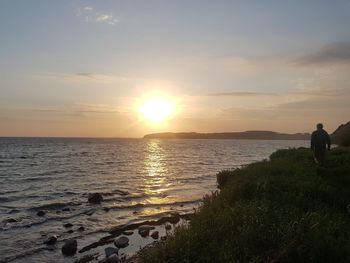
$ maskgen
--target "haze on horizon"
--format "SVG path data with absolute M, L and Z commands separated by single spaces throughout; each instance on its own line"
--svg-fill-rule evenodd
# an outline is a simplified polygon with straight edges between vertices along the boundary
M 342 123 L 349 121 L 350 111 L 350 2 L 345 0 L 327 1 L 208 1 L 204 0 L 174 1 L 151 0 L 147 1 L 90 1 L 0 0 L 0 136 L 137 137 L 156 132 L 220 132 L 254 130 L 268 130 L 291 133 L 312 131 L 316 122 L 323 122 L 327 131 L 331 132 Z M 169 114 L 156 123 L 149 120 L 160 120 L 157 116 L 151 116 L 157 109 L 148 108 L 141 115 L 140 110 L 153 97 L 166 98 L 173 105 Z

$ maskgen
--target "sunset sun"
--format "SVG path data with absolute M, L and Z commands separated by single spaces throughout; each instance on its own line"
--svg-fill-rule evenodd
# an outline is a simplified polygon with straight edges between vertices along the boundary
M 167 120 L 171 115 L 174 111 L 174 105 L 169 99 L 161 97 L 157 97 L 159 98 L 151 98 L 147 99 L 143 102 L 139 108 L 139 111 L 143 117 L 145 119 L 153 123 L 161 123 Z

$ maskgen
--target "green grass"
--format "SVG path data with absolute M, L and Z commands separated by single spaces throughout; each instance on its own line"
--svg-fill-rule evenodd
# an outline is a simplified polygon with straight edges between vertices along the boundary
M 251 164 L 244 168 L 231 171 L 222 171 L 217 176 L 218 181 L 221 191 L 205 197 L 202 207 L 196 214 L 188 226 L 183 226 L 176 229 L 175 234 L 154 248 L 146 250 L 140 255 L 140 261 L 147 263 L 165 262 L 169 263 L 192 262 L 350 262 L 350 150 L 346 148 L 338 148 L 331 151 L 327 157 L 325 167 L 318 167 L 313 163 L 312 152 L 308 149 L 298 149 L 280 150 L 272 154 L 269 160 Z

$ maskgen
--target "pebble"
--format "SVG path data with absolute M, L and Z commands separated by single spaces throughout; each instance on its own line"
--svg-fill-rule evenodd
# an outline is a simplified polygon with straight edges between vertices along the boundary
M 99 193 L 91 193 L 93 194 L 89 194 L 88 198 L 88 202 L 94 204 L 100 204 L 103 200 L 103 198 L 101 194 Z
M 151 235 L 152 238 L 154 239 L 158 239 L 159 237 L 159 232 L 158 231 L 154 231 Z
M 94 214 L 94 211 L 90 211 L 86 212 L 86 215 L 91 216 Z
M 117 238 L 114 242 L 115 246 L 119 248 L 123 248 L 128 246 L 129 244 L 129 238 L 124 236 Z
M 12 218 L 8 218 L 10 219 L 6 219 L 5 222 L 8 223 L 13 223 L 17 222 L 17 220 Z
M 54 235 L 50 236 L 46 241 L 45 239 L 44 244 L 51 245 L 55 244 L 57 241 L 58 240 L 58 236 L 57 235 Z
M 138 231 L 139 235 L 141 235 L 143 237 L 147 237 L 149 234 L 150 230 L 148 229 L 139 229 Z
M 69 223 L 67 223 L 63 225 L 65 228 L 69 228 L 73 226 L 73 224 Z
M 147 225 L 143 225 L 141 226 L 137 229 L 142 230 L 151 230 L 156 229 L 154 228 L 156 227 Z
M 140 234 L 143 237 L 147 237 L 149 234 L 150 230 L 156 229 L 154 228 L 156 227 L 146 225 L 140 226 L 138 229 L 139 236 Z
M 46 213 L 43 211 L 41 210 L 37 212 L 37 216 L 41 217 L 45 215 Z
M 118 253 L 119 249 L 114 247 L 108 247 L 106 248 L 105 249 L 105 254 L 107 258 L 113 255 L 113 254 L 117 254 L 118 256 Z
M 124 230 L 123 235 L 125 235 L 129 236 L 133 234 L 133 231 L 125 231 Z
M 71 239 L 66 241 L 62 248 L 62 254 L 69 256 L 74 255 L 76 253 L 77 249 L 77 241 L 73 239 Z

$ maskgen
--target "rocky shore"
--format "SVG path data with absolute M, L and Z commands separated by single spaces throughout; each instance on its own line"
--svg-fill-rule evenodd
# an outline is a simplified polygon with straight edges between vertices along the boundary
M 152 246 L 160 240 L 165 240 L 175 227 L 180 224 L 186 224 L 186 222 L 190 220 L 193 214 L 185 214 L 173 213 L 169 216 L 163 217 L 157 220 L 148 221 L 144 221 L 137 223 L 115 226 L 109 230 L 109 234 L 103 237 L 97 241 L 81 248 L 77 253 L 84 253 L 92 250 L 98 247 L 105 247 L 105 258 L 101 262 L 105 263 L 122 262 L 134 262 L 137 257 L 133 256 L 129 258 L 124 254 L 119 254 L 119 249 L 129 246 L 129 242 L 139 243 L 139 239 L 150 237 L 155 240 L 147 245 Z M 84 256 L 76 263 L 87 262 L 98 259 L 103 255 L 93 253 L 93 254 Z M 134 236 L 132 239 L 127 236 Z M 104 246 L 114 244 L 114 246 Z M 138 238 L 135 237 L 137 233 Z M 71 243 L 70 239 L 68 242 Z
M 180 213 L 172 211 L 167 213 L 157 219 L 132 221 L 132 223 L 121 224 L 109 227 L 104 231 L 106 234 L 96 240 L 89 243 L 83 242 L 84 236 L 88 235 L 87 226 L 73 222 L 66 222 L 62 221 L 61 226 L 62 231 L 58 231 L 51 233 L 41 233 L 41 240 L 42 244 L 34 253 L 40 249 L 54 252 L 58 257 L 61 253 L 62 261 L 78 263 L 91 262 L 111 263 L 118 262 L 134 262 L 136 259 L 135 254 L 144 247 L 152 246 L 162 240 L 165 240 L 169 234 L 171 234 L 175 226 L 187 224 L 194 213 Z M 103 207 L 103 195 L 99 193 L 92 193 L 88 195 L 86 205 L 94 207 L 95 209 L 102 210 L 107 214 L 111 209 L 107 207 Z M 35 216 L 44 220 L 49 216 L 53 207 L 50 206 L 51 211 L 42 208 L 35 212 Z M 19 219 L 11 218 L 7 218 L 2 223 L 8 226 L 20 223 Z M 60 204 L 56 213 L 63 213 L 62 212 L 70 213 L 72 208 L 64 207 Z M 0 259 L 0 263 L 9 262 L 17 258 Z M 91 210 L 86 213 L 88 217 L 93 215 L 95 210 Z M 31 228 L 36 226 L 36 224 L 28 224 L 27 228 Z
M 250 164 L 240 169 L 223 171 L 217 174 L 217 179 L 220 191 L 206 196 L 200 209 L 192 218 L 188 225 L 177 228 L 176 232 L 158 245 L 143 251 L 138 255 L 141 263 L 214 262 L 332 262 L 350 262 L 350 223 L 349 219 L 350 205 L 350 147 L 339 147 L 330 151 L 323 166 L 315 164 L 311 150 L 307 148 L 280 150 L 271 155 L 270 159 Z

